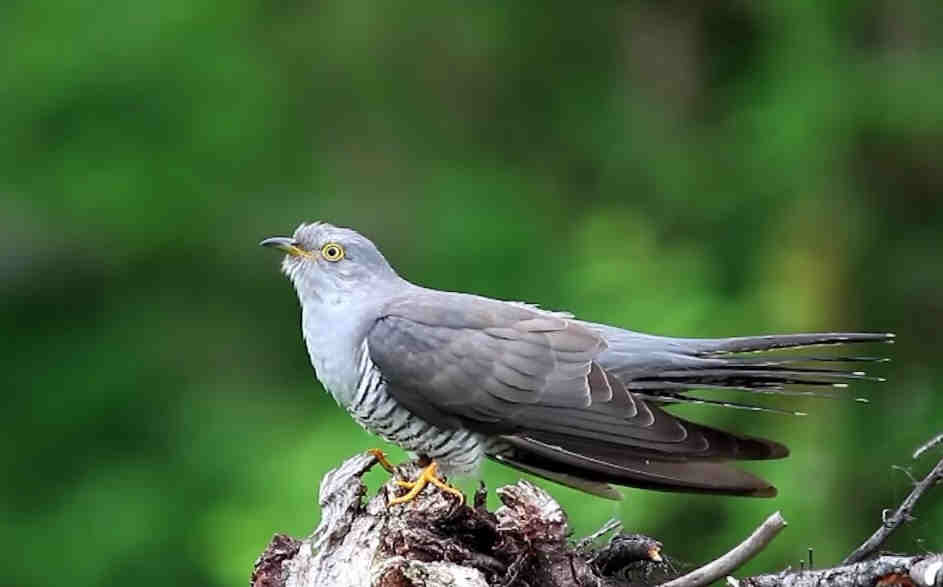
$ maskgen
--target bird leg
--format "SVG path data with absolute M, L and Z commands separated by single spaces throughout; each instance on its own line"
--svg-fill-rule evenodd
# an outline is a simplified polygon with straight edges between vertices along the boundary
M 464 495 L 457 489 L 447 484 L 439 477 L 438 470 L 438 464 L 433 461 L 421 471 L 417 479 L 413 482 L 398 480 L 394 481 L 398 486 L 410 489 L 407 494 L 390 500 L 388 506 L 408 502 L 416 498 L 423 489 L 430 483 L 444 492 L 449 493 L 458 497 L 460 505 L 464 503 Z
M 381 449 L 376 448 L 372 448 L 365 451 L 370 455 L 374 456 L 378 463 L 388 472 L 395 475 L 395 468 L 392 464 L 388 459 L 386 455 Z
M 439 478 L 437 463 L 421 455 L 417 463 L 422 469 L 418 478 L 413 482 L 398 480 L 394 481 L 398 486 L 410 489 L 407 494 L 390 500 L 389 506 L 410 501 L 416 498 L 421 491 L 430 483 L 443 491 L 457 496 L 461 505 L 464 503 L 464 495 L 457 489 L 449 485 Z M 397 474 L 396 469 L 381 449 L 371 448 L 365 452 L 372 455 L 385 470 L 392 474 Z

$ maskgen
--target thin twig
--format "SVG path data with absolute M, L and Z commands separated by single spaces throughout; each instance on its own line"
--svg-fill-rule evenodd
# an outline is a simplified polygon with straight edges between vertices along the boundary
M 911 513 L 917 502 L 927 490 L 943 477 L 943 457 L 930 472 L 920 481 L 915 484 L 914 488 L 891 516 L 883 516 L 882 525 L 862 544 L 843 560 L 843 564 L 855 563 L 864 559 L 876 552 L 892 533 L 905 522 L 912 519 Z M 914 454 L 918 456 L 937 441 L 938 436 L 922 447 Z
M 943 433 L 939 434 L 922 445 L 913 453 L 913 459 L 917 459 L 925 452 L 938 445 L 943 444 Z
M 903 473 L 910 479 L 911 483 L 915 485 L 920 481 L 916 478 L 913 474 L 909 467 L 905 467 L 897 465 L 892 465 L 890 469 L 899 471 Z
M 593 542 L 599 538 L 616 530 L 621 529 L 622 523 L 615 519 L 610 519 L 598 530 L 582 539 L 576 544 L 575 549 L 579 551 L 583 551 L 594 543 Z
M 727 553 L 713 561 L 683 576 L 663 584 L 659 587 L 699 587 L 710 584 L 731 573 L 763 550 L 787 524 L 778 510 L 766 519 L 748 538 Z

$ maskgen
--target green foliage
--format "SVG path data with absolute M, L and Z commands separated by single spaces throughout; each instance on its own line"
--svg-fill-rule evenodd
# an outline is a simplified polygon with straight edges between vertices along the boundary
M 802 419 L 688 408 L 687 415 L 783 440 L 794 448 L 788 461 L 755 465 L 782 490 L 774 501 L 696 497 L 629 490 L 620 505 L 553 488 L 582 534 L 612 516 L 664 540 L 668 552 L 696 562 L 721 552 L 774 509 L 781 509 L 791 526 L 751 570 L 794 564 L 813 546 L 818 564 L 833 563 L 867 535 L 910 485 L 889 468 L 941 427 L 943 267 L 940 263 L 943 179 L 943 50 L 938 43 L 942 4 L 930 1 L 681 5 L 658 3 L 542 4 L 370 3 L 168 1 L 145 4 L 77 1 L 57 3 L 7 1 L 1 11 L 0 158 L 0 317 L 7 441 L 0 444 L 3 544 L 8 585 L 241 584 L 273 531 L 303 535 L 316 525 L 318 480 L 349 454 L 375 445 L 315 383 L 299 336 L 297 303 L 271 252 L 255 247 L 261 237 L 289 232 L 301 220 L 321 219 L 356 227 L 373 238 L 406 277 L 426 285 L 530 301 L 640 330 L 694 336 L 833 329 L 896 330 L 900 343 L 872 351 L 892 355 L 887 385 L 853 389 L 873 402 L 769 400 L 813 413 Z M 931 494 L 892 545 L 900 550 L 942 549 L 943 496 Z M 490 487 L 513 480 L 517 474 L 490 464 L 483 470 Z

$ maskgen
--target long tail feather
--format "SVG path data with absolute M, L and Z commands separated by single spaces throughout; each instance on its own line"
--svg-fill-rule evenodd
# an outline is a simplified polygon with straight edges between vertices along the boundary
M 677 339 L 688 344 L 702 353 L 711 354 L 754 352 L 824 345 L 834 345 L 852 343 L 871 343 L 876 342 L 893 343 L 896 337 L 893 333 L 842 333 L 811 333 L 780 335 L 769 335 L 738 337 L 719 339 Z
M 802 416 L 809 415 L 805 412 L 782 409 L 743 403 L 719 400 L 714 400 L 668 392 L 662 392 L 657 397 L 651 398 L 663 403 L 674 403 L 695 404 L 716 406 L 758 412 L 776 413 L 785 415 Z
M 734 361 L 730 365 L 714 368 L 703 366 L 694 369 L 676 370 L 664 370 L 656 375 L 658 381 L 679 382 L 694 381 L 705 384 L 722 384 L 727 387 L 738 386 L 752 387 L 758 384 L 830 385 L 843 380 L 851 380 L 883 382 L 885 378 L 870 376 L 861 371 L 848 372 L 837 370 L 788 368 L 772 367 L 766 368 L 742 367 Z M 651 380 L 650 378 L 638 378 L 642 381 Z
M 895 336 L 889 333 L 820 333 L 754 336 L 710 339 L 673 338 L 656 336 L 624 330 L 604 325 L 589 324 L 606 338 L 609 347 L 600 362 L 607 371 L 616 375 L 629 390 L 655 401 L 678 403 L 686 400 L 686 392 L 697 389 L 727 389 L 762 394 L 775 394 L 820 397 L 849 397 L 844 395 L 824 392 L 820 388 L 842 389 L 857 381 L 882 382 L 884 378 L 867 374 L 860 369 L 863 365 L 885 362 L 886 358 L 867 356 L 837 356 L 798 354 L 775 354 L 745 357 L 744 353 L 775 351 L 816 346 L 858 343 L 893 343 Z M 750 409 L 727 402 L 706 402 L 693 397 L 692 402 Z
M 660 381 L 653 381 L 649 382 L 634 382 L 627 388 L 638 394 L 657 399 L 660 392 L 674 390 L 677 394 L 699 389 L 712 390 L 727 390 L 747 392 L 757 394 L 826 398 L 831 399 L 848 399 L 847 394 L 815 390 L 816 389 L 788 388 L 778 384 L 767 384 L 757 383 L 751 387 L 716 384 L 668 382 Z M 826 385 L 832 388 L 843 389 L 848 387 L 847 383 L 808 384 L 804 385 Z
M 744 365 L 775 366 L 809 363 L 883 363 L 890 362 L 890 358 L 884 357 L 842 356 L 826 356 L 818 355 L 814 356 L 806 355 L 796 355 L 779 358 L 771 358 L 768 356 L 740 356 L 736 359 Z

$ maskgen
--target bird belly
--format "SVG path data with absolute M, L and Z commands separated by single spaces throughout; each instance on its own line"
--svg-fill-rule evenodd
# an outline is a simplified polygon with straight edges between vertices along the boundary
M 466 429 L 446 429 L 437 427 L 420 418 L 401 405 L 388 392 L 379 371 L 368 359 L 351 402 L 346 408 L 352 417 L 368 431 L 402 448 L 413 455 L 424 455 L 437 462 L 445 474 L 472 475 L 476 473 L 485 455 L 483 437 Z

